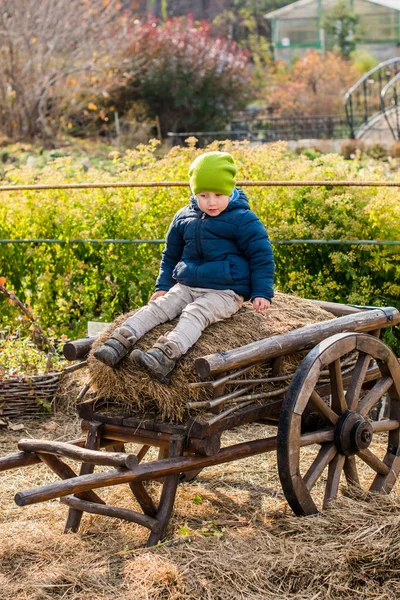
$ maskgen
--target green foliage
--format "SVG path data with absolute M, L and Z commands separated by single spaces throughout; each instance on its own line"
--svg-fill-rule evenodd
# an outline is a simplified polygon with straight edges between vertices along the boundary
M 361 76 L 376 66 L 379 62 L 375 57 L 366 50 L 357 49 L 350 53 L 350 58 L 352 61 L 354 66 Z
M 359 37 L 357 29 L 358 18 L 346 0 L 338 0 L 337 4 L 329 11 L 325 13 L 322 25 L 328 35 L 331 35 L 334 39 L 335 46 L 345 59 L 350 59 L 351 53 L 355 51 L 357 42 L 359 41 Z
M 320 157 L 321 153 L 318 149 L 314 148 L 304 148 L 300 147 L 296 149 L 296 153 L 302 155 L 306 157 L 310 160 L 315 160 L 315 159 Z
M 87 319 L 111 321 L 115 316 L 145 303 L 153 290 L 163 245 L 129 244 L 70 244 L 0 244 L 0 273 L 22 301 L 30 303 L 46 331 L 52 328 L 57 335 L 66 334 L 71 338 L 85 333 Z M 123 188 L 111 189 L 29 191 L 0 194 L 0 239 L 26 238 L 91 239 L 163 239 L 174 213 L 189 201 L 188 188 Z M 264 222 L 272 239 L 373 239 L 396 240 L 400 229 L 400 207 L 397 190 L 392 188 L 350 188 L 304 187 L 246 188 L 252 208 Z M 278 289 L 306 297 L 368 305 L 399 305 L 400 289 L 400 252 L 396 246 L 275 245 Z M 231 151 L 237 163 L 239 180 L 388 180 L 387 164 L 359 154 L 351 162 L 333 153 L 309 158 L 288 153 L 284 143 L 251 147 L 248 143 L 215 142 L 207 148 Z M 157 142 L 114 156 L 112 170 L 106 175 L 96 167 L 85 173 L 71 157 L 57 157 L 39 170 L 7 164 L 6 181 L 14 184 L 110 181 L 186 181 L 188 167 L 199 151 L 191 141 L 188 147 L 171 149 L 164 158 L 156 158 Z M 6 299 L 0 298 L 1 323 L 13 325 L 16 308 L 9 306 Z
M 388 152 L 385 146 L 378 142 L 376 142 L 372 144 L 367 148 L 367 154 L 373 158 L 376 159 L 383 159 L 387 158 L 388 154 Z
M 61 370 L 65 365 L 67 361 L 57 354 L 51 357 L 51 362 L 49 363 L 48 355 L 38 350 L 34 343 L 28 338 L 21 338 L 10 335 L 6 335 L 0 338 L 0 376 L 5 377 L 22 376 L 27 374 L 32 375 L 43 374 L 50 365 L 51 372 Z

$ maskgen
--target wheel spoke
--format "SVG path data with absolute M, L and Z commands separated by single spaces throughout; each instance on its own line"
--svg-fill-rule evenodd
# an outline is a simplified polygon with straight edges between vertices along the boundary
M 377 457 L 368 449 L 363 449 L 358 452 L 357 455 L 362 460 L 369 466 L 377 473 L 381 475 L 387 475 L 390 470 L 388 466 Z
M 389 494 L 393 487 L 396 482 L 398 475 L 400 471 L 400 457 L 393 454 L 387 453 L 384 460 L 389 469 L 389 473 L 385 476 L 377 474 L 371 486 L 370 491 L 371 491 Z
M 360 353 L 355 366 L 350 384 L 346 394 L 346 402 L 349 409 L 353 411 L 357 405 L 362 386 L 371 360 L 371 357 L 368 355 L 360 352 Z
M 329 364 L 330 381 L 331 385 L 332 401 L 332 408 L 337 414 L 341 415 L 347 410 L 347 406 L 344 394 L 343 383 L 341 369 L 340 359 L 336 359 L 333 363 Z
M 324 442 L 329 442 L 334 440 L 334 428 L 330 429 L 324 429 L 314 432 L 312 432 L 301 435 L 300 440 L 300 447 L 307 446 L 315 444 L 320 444 Z
M 372 421 L 371 423 L 372 429 L 374 433 L 379 432 L 391 431 L 398 430 L 400 426 L 400 422 L 396 420 L 392 419 L 384 419 L 380 421 Z
M 355 457 L 353 456 L 347 456 L 344 465 L 344 471 L 346 479 L 348 484 L 354 486 L 360 486 Z
M 358 411 L 361 415 L 366 416 L 373 407 L 387 391 L 393 384 L 393 380 L 390 376 L 386 376 L 381 378 L 359 403 L 358 407 Z
M 329 463 L 327 484 L 326 485 L 323 507 L 326 508 L 327 504 L 336 498 L 338 493 L 339 488 L 340 478 L 343 468 L 345 461 L 345 455 L 337 453 L 333 460 Z
M 339 418 L 337 414 L 327 405 L 318 393 L 314 390 L 311 395 L 310 399 L 313 405 L 321 415 L 327 419 L 331 424 L 336 424 Z
M 322 445 L 319 451 L 317 456 L 304 477 L 304 482 L 308 490 L 311 490 L 323 472 L 326 467 L 331 461 L 333 459 L 337 452 L 335 445 L 332 443 L 327 443 Z

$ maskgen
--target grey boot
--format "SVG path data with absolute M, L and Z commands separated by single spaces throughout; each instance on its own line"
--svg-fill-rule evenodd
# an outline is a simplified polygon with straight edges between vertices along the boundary
M 176 343 L 168 340 L 167 336 L 161 336 L 153 346 L 147 351 L 136 349 L 131 352 L 129 359 L 147 370 L 151 377 L 158 380 L 163 383 L 169 383 L 171 375 L 177 361 L 180 357 L 181 353 Z
M 99 349 L 95 351 L 93 355 L 96 359 L 110 367 L 115 368 L 128 353 L 129 353 L 137 339 L 135 332 L 129 327 L 123 326 L 118 328 L 112 333 L 110 337 Z

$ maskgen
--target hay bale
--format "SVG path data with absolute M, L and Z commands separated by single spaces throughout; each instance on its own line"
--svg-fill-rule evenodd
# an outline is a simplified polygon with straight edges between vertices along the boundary
M 175 421 L 185 419 L 185 403 L 190 399 L 207 399 L 207 390 L 191 390 L 187 384 L 198 380 L 194 367 L 194 360 L 199 357 L 213 353 L 236 348 L 261 339 L 288 332 L 299 327 L 333 318 L 332 314 L 323 310 L 311 302 L 291 295 L 277 293 L 271 308 L 264 313 L 256 313 L 250 303 L 245 303 L 241 309 L 231 318 L 212 325 L 204 331 L 200 339 L 177 364 L 169 385 L 165 385 L 151 379 L 146 372 L 140 370 L 126 358 L 115 371 L 93 358 L 93 353 L 109 337 L 111 333 L 136 311 L 119 316 L 95 341 L 88 359 L 88 365 L 92 385 L 96 392 L 96 397 L 107 399 L 109 403 L 131 412 L 150 412 L 164 419 Z M 172 330 L 178 321 L 174 320 L 156 327 L 137 342 L 136 346 L 141 349 L 149 349 L 159 336 Z

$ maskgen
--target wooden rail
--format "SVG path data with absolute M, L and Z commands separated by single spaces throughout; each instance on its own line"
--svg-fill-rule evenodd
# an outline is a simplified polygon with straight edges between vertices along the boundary
M 395 325 L 400 322 L 400 312 L 395 308 L 385 308 L 381 309 L 367 310 L 330 320 L 305 326 L 287 333 L 263 339 L 229 351 L 221 352 L 202 357 L 195 360 L 196 373 L 201 377 L 205 378 L 234 369 L 253 365 L 274 358 L 310 348 L 332 335 L 348 332 L 367 332 L 384 327 Z

